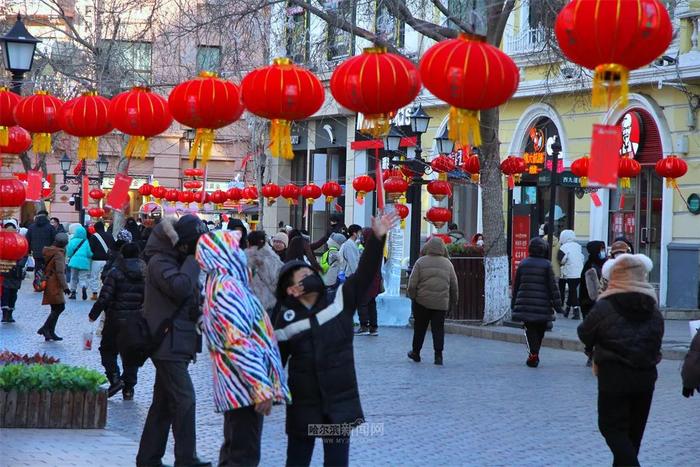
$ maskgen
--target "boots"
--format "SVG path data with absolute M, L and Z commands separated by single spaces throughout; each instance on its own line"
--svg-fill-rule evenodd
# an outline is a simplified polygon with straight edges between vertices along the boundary
M 6 322 L 10 323 L 14 323 L 15 321 L 13 317 L 14 308 L 8 308 L 8 313 L 7 320 Z
M 83 287 L 82 290 L 82 300 L 87 300 L 88 294 L 87 296 L 87 291 L 86 287 Z
M 71 291 L 70 296 L 69 294 L 69 299 L 74 300 L 76 299 L 76 291 Z
M 417 353 L 413 351 L 409 351 L 407 355 L 409 359 L 413 360 L 415 362 L 420 362 L 421 360 L 420 355 Z
M 443 365 L 442 351 L 435 351 L 434 364 L 437 365 Z
M 534 354 L 530 353 L 528 357 L 526 364 L 528 367 L 535 368 L 539 365 L 539 359 L 538 354 Z
M 578 306 L 576 306 L 572 309 L 574 310 L 573 313 L 572 319 L 575 320 L 580 320 L 581 316 L 580 318 L 581 311 L 580 313 L 580 307 Z
M 61 311 L 52 310 L 49 315 L 44 324 L 36 333 L 40 335 L 43 335 L 46 341 L 60 341 L 64 339 L 55 334 L 55 327 L 58 319 L 61 313 Z
M 108 389 L 108 398 L 110 398 L 116 394 L 123 389 L 125 385 L 123 381 L 118 374 L 114 374 L 109 377 L 110 385 Z
M 571 307 L 567 305 L 563 313 L 565 318 L 568 318 L 571 311 Z
M 98 298 L 98 294 L 95 292 L 93 292 L 91 298 L 92 301 L 96 301 Z
M 8 307 L 2 307 L 2 318 L 1 322 L 3 323 L 7 323 L 11 322 L 10 319 L 10 312 Z

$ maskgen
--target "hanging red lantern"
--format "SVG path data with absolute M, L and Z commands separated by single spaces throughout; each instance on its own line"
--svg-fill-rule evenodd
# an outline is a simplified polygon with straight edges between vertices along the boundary
M 189 204 L 190 203 L 194 202 L 195 198 L 195 193 L 191 191 L 185 191 L 180 193 L 183 195 L 179 198 L 181 202 Z
M 177 202 L 178 198 L 178 190 L 174 189 L 169 189 L 171 190 L 167 190 L 165 195 L 165 199 L 170 202 Z
M 17 155 L 26 152 L 32 146 L 32 139 L 30 133 L 20 126 L 14 126 L 9 128 L 8 133 L 8 142 L 4 145 L 0 144 L 0 154 L 6 154 Z
M 401 228 L 405 228 L 405 220 L 408 216 L 410 212 L 408 207 L 406 205 L 398 203 L 394 203 L 393 205 L 397 214 L 398 214 L 401 220 Z
M 183 191 L 179 191 L 178 194 L 178 202 L 185 203 L 185 194 L 188 192 Z
M 113 127 L 109 120 L 109 110 L 110 102 L 107 98 L 100 96 L 95 92 L 88 92 L 67 102 L 61 108 L 59 114 L 59 120 L 61 128 L 65 133 L 79 138 L 77 154 L 79 160 L 87 158 L 96 160 L 98 152 L 99 137 L 111 132 Z
M 0 272 L 4 273 L 15 267 L 17 262 L 25 256 L 27 256 L 29 244 L 25 237 L 16 232 L 4 231 L 0 231 Z
M 388 53 L 384 47 L 364 48 L 363 54 L 347 59 L 336 68 L 331 77 L 330 84 L 331 93 L 339 104 L 348 109 L 363 114 L 364 118 L 360 131 L 371 135 L 376 138 L 387 133 L 390 125 L 390 120 L 398 110 L 410 104 L 417 96 L 421 88 L 421 79 L 415 65 L 407 59 L 395 54 Z
M 17 94 L 11 91 L 6 87 L 0 87 L 0 146 L 7 146 L 9 143 L 9 129 L 17 124 L 16 123 L 13 112 L 17 104 L 21 101 L 21 97 Z
M 660 176 L 666 178 L 666 187 L 678 188 L 676 179 L 685 175 L 688 170 L 688 166 L 686 162 L 675 155 L 671 155 L 656 162 L 655 171 Z
M 242 194 L 241 189 L 236 187 L 232 187 L 227 192 L 226 191 L 228 200 L 230 200 L 236 203 L 238 203 L 242 198 Z
M 276 201 L 276 199 L 280 196 L 281 192 L 281 188 L 277 184 L 273 183 L 269 183 L 265 185 L 261 188 L 262 196 L 266 198 L 268 206 L 272 206 Z
M 466 173 L 471 174 L 471 181 L 474 183 L 479 183 L 480 179 L 480 161 L 478 155 L 473 154 L 467 157 L 466 157 L 462 165 L 462 170 Z
M 209 203 L 211 200 L 210 194 L 205 191 L 206 190 L 202 190 L 194 193 L 194 200 L 196 203 L 203 204 Z
M 183 171 L 183 174 L 187 177 L 202 177 L 204 173 L 203 169 L 195 168 L 188 168 Z
M 310 205 L 314 203 L 314 201 L 322 196 L 322 189 L 318 186 L 313 183 L 310 183 L 301 188 L 301 195 L 306 201 Z
M 641 170 L 641 166 L 639 162 L 632 158 L 628 157 L 620 157 L 618 165 L 618 175 L 620 178 L 620 187 L 623 189 L 629 189 L 631 186 L 631 178 L 636 178 L 640 174 Z
M 395 177 L 404 178 L 404 176 L 400 169 L 394 168 L 389 168 L 391 169 L 387 169 L 383 170 L 382 174 L 382 179 L 386 181 L 390 178 Z
M 352 184 L 354 189 L 357 193 L 357 198 L 359 202 L 362 202 L 366 194 L 374 190 L 376 185 L 374 179 L 367 175 L 360 175 L 354 179 Z
M 523 158 L 515 156 L 509 156 L 501 162 L 500 167 L 502 173 L 508 176 L 508 184 L 510 189 L 514 188 L 515 183 L 519 183 L 524 172 L 527 171 L 527 165 Z
M 407 165 L 402 165 L 399 170 L 400 170 L 402 175 L 406 178 L 408 179 L 412 179 L 415 175 L 418 175 L 418 173 L 414 171 Z
M 204 184 L 200 181 L 196 180 L 192 180 L 188 181 L 185 181 L 183 185 L 185 189 L 188 189 L 193 190 L 201 188 Z
M 427 211 L 426 216 L 426 220 L 432 224 L 437 228 L 442 228 L 446 224 L 452 220 L 452 213 L 449 209 L 445 208 L 437 207 L 432 207 Z
M 123 133 L 131 136 L 124 152 L 127 157 L 135 156 L 143 159 L 149 151 L 149 139 L 166 131 L 172 123 L 173 119 L 168 109 L 167 101 L 161 96 L 152 92 L 146 87 L 135 87 L 128 91 L 117 95 L 111 100 L 109 110 L 109 120 L 115 128 Z
M 88 215 L 93 218 L 99 218 L 103 217 L 105 213 L 104 209 L 100 208 L 92 208 L 88 210 Z
M 242 189 L 241 195 L 242 193 L 242 198 L 247 204 L 252 204 L 258 200 L 258 194 L 256 186 L 249 186 Z
M 584 156 L 573 161 L 570 168 L 573 174 L 580 179 L 580 186 L 584 188 L 588 186 L 588 174 L 590 162 L 590 158 L 588 156 Z
M 154 187 L 147 183 L 141 186 L 138 191 L 141 196 L 149 196 L 153 193 Z
M 58 114 L 64 102 L 45 91 L 36 91 L 34 95 L 25 97 L 14 107 L 14 118 L 17 124 L 33 134 L 33 149 L 34 153 L 47 153 L 51 152 L 51 134 L 61 130 Z
M 215 191 L 211 193 L 210 198 L 211 198 L 211 202 L 218 205 L 222 204 L 227 201 L 228 198 L 227 193 L 221 190 L 215 190 Z
M 672 40 L 673 27 L 666 6 L 658 0 L 612 1 L 586 0 L 571 0 L 559 13 L 555 23 L 555 32 L 561 50 L 568 59 L 577 64 L 594 71 L 592 99 L 593 106 L 610 106 L 617 98 L 621 98 L 621 106 L 626 105 L 627 101 L 629 72 L 650 63 L 664 53 Z
M 168 190 L 163 186 L 157 186 L 153 188 L 152 193 L 153 197 L 157 199 L 164 199 L 166 195 Z
M 296 185 L 291 183 L 286 185 L 282 188 L 281 195 L 284 198 L 288 201 L 289 205 L 294 205 L 298 204 L 298 200 L 300 193 L 300 188 Z
M 88 194 L 91 199 L 99 201 L 105 197 L 105 194 L 103 190 L 99 189 L 93 189 Z
M 446 198 L 452 195 L 452 188 L 450 183 L 446 181 L 440 180 L 434 180 L 429 182 L 427 186 L 427 190 L 432 196 L 436 201 L 440 202 Z
M 232 82 L 219 78 L 215 72 L 203 71 L 197 78 L 179 84 L 171 92 L 168 99 L 169 108 L 175 120 L 186 126 L 197 129 L 195 139 L 189 154 L 190 161 L 194 161 L 199 153 L 205 165 L 210 157 L 215 136 L 214 130 L 230 125 L 240 118 L 244 110 L 239 87 Z
M 5 178 L 0 178 L 0 219 L 8 218 L 12 215 L 11 211 L 22 206 L 26 198 L 26 193 L 24 184 L 21 181 L 14 177 L 9 177 Z M 10 208 L 5 213 L 4 208 Z
M 484 38 L 467 34 L 461 34 L 458 38 L 441 41 L 426 51 L 420 63 L 420 70 L 424 86 L 435 96 L 451 105 L 449 117 L 449 138 L 463 147 L 481 145 L 481 138 L 478 117 L 479 110 L 497 107 L 503 104 L 516 92 L 520 80 L 518 68 L 510 57 L 496 47 L 486 43 Z
M 342 194 L 342 188 L 337 182 L 333 181 L 325 182 L 322 188 L 322 193 L 326 198 L 326 202 L 330 203 L 334 201 L 334 199 L 339 198 Z
M 438 173 L 440 180 L 447 180 L 447 173 L 455 170 L 456 164 L 453 158 L 446 155 L 439 155 L 431 161 L 431 166 L 432 170 Z
M 398 200 L 405 195 L 408 189 L 408 183 L 403 177 L 397 176 L 393 176 L 388 178 L 384 180 L 384 190 L 386 193 L 388 198 L 394 201 Z
M 291 122 L 297 120 L 304 120 L 316 113 L 324 103 L 325 95 L 324 88 L 320 81 L 311 71 L 296 65 L 288 58 L 274 58 L 272 65 L 256 69 L 246 75 L 241 82 L 243 101 L 248 111 L 258 116 L 271 120 L 270 133 L 270 151 L 273 157 L 280 157 L 291 160 L 294 156 L 291 143 Z

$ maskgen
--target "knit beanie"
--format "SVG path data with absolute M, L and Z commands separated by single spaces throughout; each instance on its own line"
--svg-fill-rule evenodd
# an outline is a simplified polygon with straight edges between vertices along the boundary
M 287 234 L 283 232 L 279 232 L 272 237 L 272 241 L 278 241 L 283 243 L 285 248 L 289 247 L 288 246 L 289 240 Z
M 347 239 L 343 234 L 339 233 L 334 233 L 330 235 L 330 239 L 334 242 L 339 246 L 341 246 Z
M 54 245 L 60 248 L 62 248 L 66 246 L 68 242 L 68 235 L 65 233 L 57 233 L 54 240 Z
M 185 215 L 176 222 L 174 228 L 177 233 L 179 239 L 178 244 L 192 244 L 196 243 L 200 236 L 206 232 L 206 227 L 199 217 L 192 215 Z
M 123 229 L 118 232 L 117 237 L 117 241 L 121 241 L 125 243 L 131 243 L 133 239 L 131 232 L 125 229 Z

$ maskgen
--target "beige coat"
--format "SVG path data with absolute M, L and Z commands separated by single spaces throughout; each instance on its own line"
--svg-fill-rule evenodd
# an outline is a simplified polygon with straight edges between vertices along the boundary
M 452 305 L 456 305 L 458 301 L 458 289 L 456 273 L 447 253 L 445 245 L 440 238 L 433 237 L 426 243 L 421 251 L 422 255 L 416 262 L 409 278 L 407 296 L 421 305 L 430 309 L 448 311 Z

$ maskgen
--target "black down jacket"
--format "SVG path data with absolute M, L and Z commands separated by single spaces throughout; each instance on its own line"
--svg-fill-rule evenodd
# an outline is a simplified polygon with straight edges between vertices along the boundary
M 37 215 L 35 222 L 30 225 L 27 232 L 26 238 L 29 243 L 30 250 L 35 258 L 43 258 L 43 249 L 52 245 L 55 239 L 56 232 L 46 215 Z
M 92 259 L 94 261 L 107 261 L 110 255 L 110 251 L 114 249 L 115 241 L 111 235 L 105 232 L 104 224 L 101 221 L 94 224 L 95 234 L 89 236 L 88 241 L 93 254 Z
M 98 318 L 102 311 L 106 312 L 108 320 L 117 320 L 126 319 L 141 312 L 143 306 L 145 289 L 145 276 L 146 264 L 139 259 L 133 258 L 126 259 L 120 258 L 105 278 L 99 297 L 91 309 L 89 316 L 93 320 Z
M 559 291 L 548 256 L 548 245 L 543 239 L 536 237 L 531 240 L 529 246 L 529 256 L 522 261 L 517 269 L 513 288 L 511 306 L 513 320 L 525 322 L 541 322 L 554 321 L 554 311 L 561 311 L 561 301 Z
M 8 271 L 4 273 L 0 274 L 3 278 L 2 287 L 9 289 L 20 289 L 22 284 L 23 279 L 25 278 L 26 274 L 25 268 L 28 257 L 26 256 L 21 259 Z
M 296 299 L 290 298 L 278 303 L 273 312 L 273 317 L 276 336 L 280 346 L 282 362 L 289 365 L 289 386 L 292 396 L 292 404 L 287 406 L 286 433 L 301 436 L 320 436 L 322 433 L 309 433 L 309 424 L 347 424 L 352 427 L 361 424 L 364 418 L 361 406 L 355 370 L 353 348 L 353 315 L 359 299 L 370 286 L 380 265 L 384 240 L 379 240 L 372 234 L 361 257 L 357 271 L 346 280 L 337 290 L 320 296 L 316 304 L 309 310 Z M 286 276 L 301 267 L 309 267 L 303 262 L 287 264 L 281 271 L 278 289 L 278 297 Z

